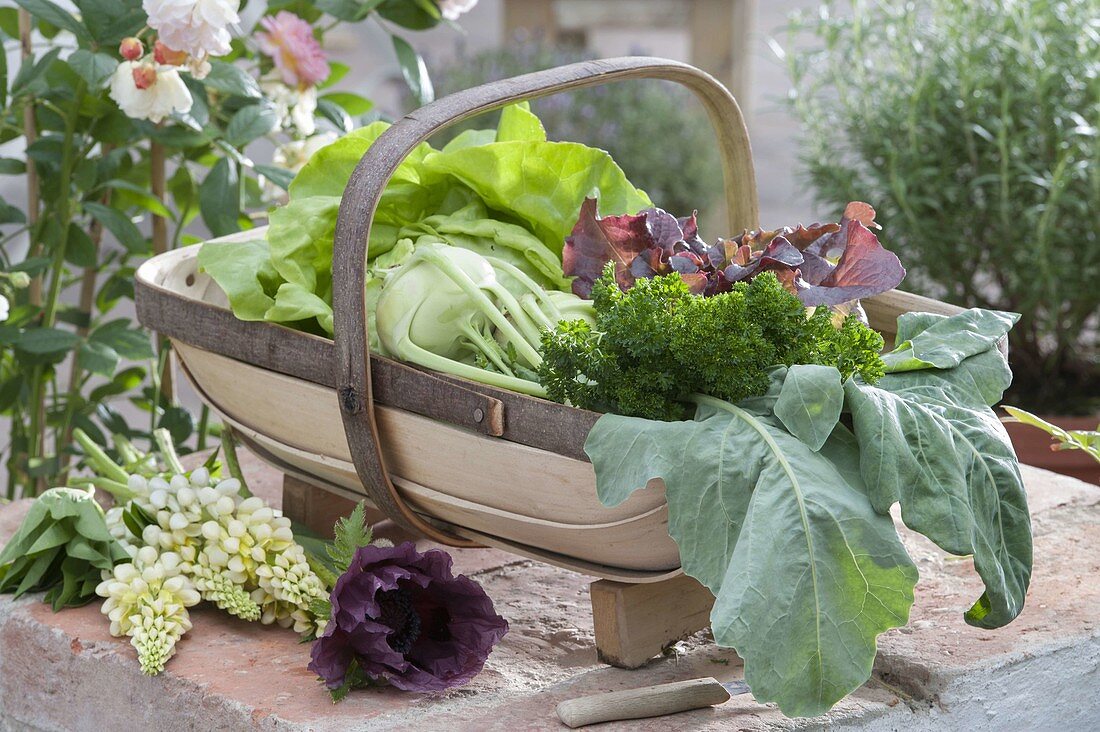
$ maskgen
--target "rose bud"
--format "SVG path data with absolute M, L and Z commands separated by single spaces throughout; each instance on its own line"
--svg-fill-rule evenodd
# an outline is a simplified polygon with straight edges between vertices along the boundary
M 170 48 L 161 41 L 157 40 L 154 45 L 154 59 L 160 64 L 176 66 L 182 65 L 188 60 L 188 54 L 183 51 L 177 51 Z
M 140 39 L 133 37 L 127 37 L 122 40 L 119 47 L 119 53 L 125 60 L 134 61 L 140 58 L 144 53 L 144 46 Z
M 143 64 L 134 66 L 132 73 L 134 83 L 137 88 L 143 90 L 151 87 L 157 82 L 157 75 L 156 68 L 150 64 Z

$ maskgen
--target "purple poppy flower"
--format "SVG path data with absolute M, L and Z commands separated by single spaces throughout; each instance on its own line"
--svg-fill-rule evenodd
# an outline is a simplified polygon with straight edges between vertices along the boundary
M 331 595 L 332 614 L 324 632 L 312 645 L 309 669 L 318 674 L 331 690 L 343 686 L 353 661 L 368 678 L 384 680 L 405 691 L 437 691 L 464 684 L 480 672 L 492 648 L 508 630 L 507 622 L 495 612 L 492 602 L 478 583 L 462 575 L 452 576 L 452 557 L 440 549 L 419 553 L 411 541 L 390 547 L 367 546 L 359 549 L 347 571 L 337 581 Z

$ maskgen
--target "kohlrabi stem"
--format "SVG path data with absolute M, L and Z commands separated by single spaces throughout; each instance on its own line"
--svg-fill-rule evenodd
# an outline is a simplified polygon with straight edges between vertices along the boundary
M 494 340 L 485 336 L 476 329 L 470 322 L 465 322 L 460 326 L 460 330 L 478 347 L 482 354 L 492 362 L 503 374 L 514 377 L 514 373 L 501 357 L 501 350 L 499 344 Z
M 73 437 L 80 446 L 92 469 L 101 476 L 124 485 L 128 484 L 129 474 L 114 462 L 110 458 L 97 443 L 79 428 L 73 430 Z
M 510 315 L 517 328 L 521 329 L 526 342 L 535 346 L 541 343 L 540 329 L 532 320 L 519 302 L 505 286 L 496 280 L 489 289 L 489 290 L 501 303 L 506 314 Z M 534 362 L 533 366 L 538 367 L 538 362 Z
M 561 318 L 560 310 L 544 289 L 540 286 L 527 274 L 513 265 L 503 260 L 493 257 L 485 257 L 491 264 L 519 281 L 530 290 L 546 309 L 545 313 L 539 310 L 538 316 L 544 321 L 543 326 L 548 329 L 553 329 Z
M 560 312 L 554 304 L 553 317 L 548 316 L 540 305 L 540 299 L 531 297 L 526 297 L 521 299 L 520 303 L 524 310 L 530 317 L 539 322 L 540 326 L 543 330 L 554 330 L 557 324 L 562 318 Z
M 467 273 L 457 266 L 448 258 L 431 248 L 422 248 L 417 251 L 423 258 L 433 264 L 456 284 L 483 312 L 503 334 L 507 340 L 514 343 L 520 355 L 536 368 L 541 364 L 541 357 L 532 345 L 504 316 L 499 309 L 470 277 Z M 410 263 L 406 263 L 402 270 L 407 270 Z
M 406 337 L 402 337 L 398 344 L 399 350 L 397 356 L 434 370 L 459 376 L 500 388 L 541 397 L 546 397 L 546 391 L 540 384 L 521 378 L 508 376 L 490 371 L 444 357 L 422 348 Z

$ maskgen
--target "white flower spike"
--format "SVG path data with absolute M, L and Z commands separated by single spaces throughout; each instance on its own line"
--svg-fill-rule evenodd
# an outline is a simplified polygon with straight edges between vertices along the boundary
M 200 594 L 182 572 L 181 558 L 173 552 L 158 553 L 152 546 L 145 546 L 136 552 L 132 562 L 118 565 L 111 572 L 103 571 L 103 579 L 95 592 L 106 599 L 100 611 L 111 620 L 110 631 L 113 636 L 130 636 L 144 674 L 155 675 L 164 670 L 164 664 L 175 653 L 175 643 L 192 627 L 187 608 L 200 602 Z

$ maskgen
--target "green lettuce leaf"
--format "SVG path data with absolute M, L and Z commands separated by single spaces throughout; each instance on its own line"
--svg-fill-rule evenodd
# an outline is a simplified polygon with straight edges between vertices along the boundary
M 265 314 L 265 319 L 271 322 L 286 323 L 293 323 L 315 319 L 325 333 L 333 334 L 333 310 L 330 302 L 323 299 L 296 283 L 288 283 L 281 284 L 275 296 L 274 304 Z
M 282 281 L 272 262 L 268 243 L 262 239 L 242 242 L 211 242 L 203 245 L 199 252 L 198 263 L 201 270 L 209 274 L 226 294 L 233 312 L 239 319 L 251 321 L 263 320 L 267 311 L 274 303 L 274 295 Z
M 331 288 L 331 272 L 334 234 L 337 214 L 341 199 L 337 196 L 318 196 L 296 198 L 286 205 L 273 210 L 270 215 L 270 226 L 267 233 L 272 265 L 285 282 L 294 283 L 311 292 L 320 292 Z
M 531 112 L 529 103 L 525 101 L 507 106 L 502 111 L 495 137 L 495 142 L 522 141 L 536 141 L 545 142 L 547 138 L 546 132 L 539 118 Z
M 469 187 L 493 210 L 516 219 L 530 228 L 559 259 L 565 240 L 576 222 L 580 208 L 587 195 L 598 195 L 601 210 L 608 214 L 634 213 L 652 205 L 645 193 L 633 187 L 608 153 L 576 143 L 520 140 L 449 150 L 428 155 L 422 164 L 425 170 L 437 176 L 449 177 Z
M 772 420 L 714 400 L 715 406 L 700 407 L 696 422 L 658 422 L 605 414 L 593 427 L 585 447 L 596 471 L 598 495 L 605 504 L 613 506 L 655 477 L 664 480 L 669 508 L 669 531 L 680 548 L 684 571 L 708 586 L 717 598 L 710 618 L 717 642 L 735 648 L 745 661 L 746 678 L 758 701 L 774 701 L 788 715 L 816 715 L 825 711 L 869 678 L 879 633 L 906 623 L 918 574 L 898 538 L 889 516 L 876 513 L 859 485 L 852 485 L 830 459 L 808 448 Z M 828 453 L 855 450 L 843 437 Z
M 496 141 L 497 131 L 490 129 L 469 129 L 462 132 L 449 142 L 442 149 L 443 152 L 449 152 L 465 148 L 470 147 L 488 144 Z
M 369 147 L 391 126 L 387 123 L 379 121 L 349 133 L 317 151 L 296 175 L 288 188 L 292 200 L 316 196 L 330 196 L 341 197 L 354 170 Z M 402 163 L 395 172 L 391 180 L 397 183 L 420 183 L 418 166 L 433 149 L 426 143 L 421 143 Z

